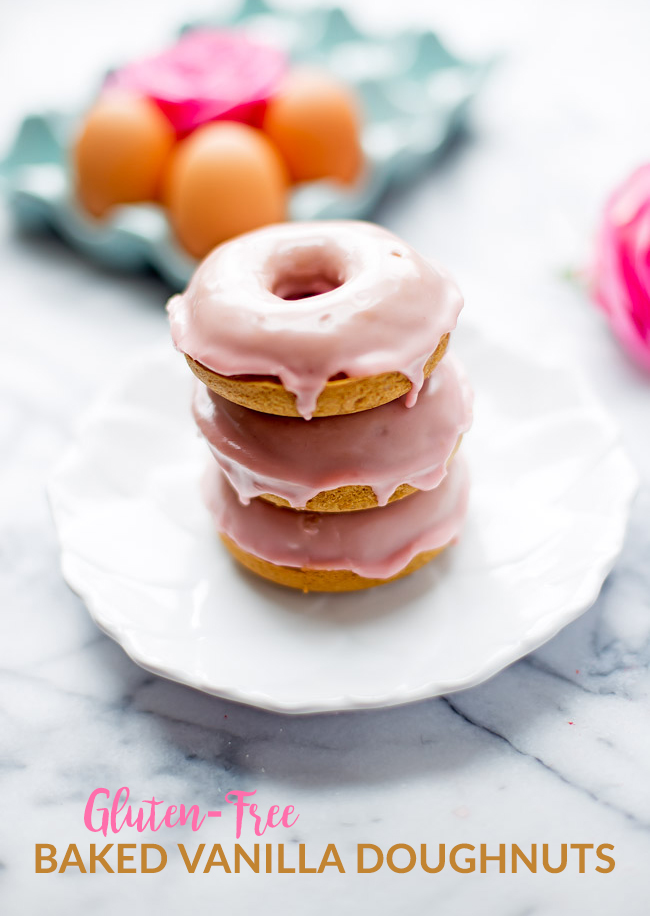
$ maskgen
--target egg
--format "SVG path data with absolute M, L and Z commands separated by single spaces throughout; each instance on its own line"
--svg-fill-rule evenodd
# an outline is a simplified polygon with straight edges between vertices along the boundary
M 98 100 L 85 119 L 72 150 L 73 168 L 78 197 L 83 205 L 93 216 L 100 217 L 114 205 L 156 200 L 167 162 L 176 138 L 171 124 L 154 103 L 144 98 L 116 93 L 108 93 Z
M 357 101 L 351 90 L 327 74 L 303 69 L 296 69 L 288 76 L 277 95 L 268 102 L 262 128 L 273 141 L 287 162 L 292 179 L 297 182 L 326 178 L 330 178 L 345 184 L 353 183 L 361 171 L 363 159 L 360 142 L 360 116 Z
M 221 242 L 238 234 L 284 219 L 286 215 L 288 182 L 286 166 L 272 142 L 258 129 L 236 122 L 221 121 L 203 125 L 177 145 L 165 179 L 164 197 L 173 227 L 180 242 L 190 254 L 200 259 Z

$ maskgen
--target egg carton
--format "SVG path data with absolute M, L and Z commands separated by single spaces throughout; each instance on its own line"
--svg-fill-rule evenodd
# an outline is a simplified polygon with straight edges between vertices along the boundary
M 363 115 L 362 145 L 366 161 L 363 179 L 348 189 L 326 180 L 305 183 L 292 189 L 288 210 L 290 219 L 367 218 L 387 189 L 410 179 L 438 156 L 463 123 L 469 103 L 484 78 L 488 63 L 468 63 L 451 54 L 432 31 L 413 30 L 387 36 L 372 35 L 360 29 L 341 8 L 331 7 L 297 11 L 284 10 L 268 0 L 248 0 L 227 19 L 217 17 L 189 23 L 181 31 L 201 26 L 245 29 L 248 34 L 285 49 L 292 64 L 311 64 L 325 69 L 353 87 L 360 97 Z M 67 154 L 78 116 L 57 112 L 27 116 L 22 124 L 10 152 L 0 165 L 0 180 L 6 189 L 8 202 L 21 226 L 32 229 L 51 228 L 73 247 L 95 261 L 123 271 L 155 270 L 175 289 L 184 289 L 197 263 L 176 241 L 163 207 L 146 203 L 116 207 L 101 222 L 88 217 L 75 199 Z

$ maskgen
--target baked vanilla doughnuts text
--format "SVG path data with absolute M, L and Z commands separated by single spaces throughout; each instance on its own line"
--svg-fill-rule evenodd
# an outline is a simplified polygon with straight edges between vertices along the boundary
M 452 278 L 386 230 L 361 221 L 278 224 L 240 236 L 216 248 L 199 267 L 184 294 L 172 298 L 168 306 L 174 343 L 196 376 L 193 400 L 194 419 L 212 455 L 204 480 L 204 498 L 223 543 L 238 563 L 267 580 L 304 591 L 352 591 L 384 584 L 416 571 L 457 540 L 467 511 L 469 483 L 465 462 L 455 456 L 472 420 L 473 395 L 459 362 L 445 351 L 463 303 Z
M 463 304 L 460 292 L 449 276 L 387 230 L 369 223 L 350 221 L 327 221 L 307 223 L 282 223 L 240 236 L 216 248 L 199 266 L 184 294 L 172 298 L 168 305 L 173 340 L 201 381 L 224 398 L 258 411 L 285 416 L 329 416 L 371 409 L 406 394 L 406 406 L 413 406 L 423 383 L 442 356 Z

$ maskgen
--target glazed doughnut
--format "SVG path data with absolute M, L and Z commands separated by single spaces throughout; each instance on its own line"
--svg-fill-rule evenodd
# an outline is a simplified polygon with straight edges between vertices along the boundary
M 263 578 L 275 583 L 297 589 L 307 593 L 311 591 L 322 592 L 344 592 L 357 591 L 385 584 L 406 577 L 428 563 L 442 552 L 445 547 L 423 552 L 414 557 L 401 571 L 386 579 L 373 579 L 360 576 L 352 571 L 340 570 L 299 569 L 292 567 L 276 565 L 243 550 L 227 536 L 222 533 L 221 540 L 235 559 L 248 570 Z
M 408 574 L 430 560 L 458 537 L 467 509 L 469 484 L 466 465 L 460 458 L 451 465 L 448 473 L 437 488 L 412 494 L 383 508 L 341 513 L 298 512 L 257 499 L 243 505 L 216 465 L 211 465 L 204 480 L 204 496 L 218 530 L 226 546 L 239 562 L 258 574 L 275 582 L 306 591 L 351 591 L 385 583 Z
M 464 433 L 470 428 L 472 416 L 472 391 L 458 362 L 449 354 L 424 384 L 415 407 L 406 409 L 404 396 L 371 411 L 311 420 L 273 416 L 250 410 L 225 400 L 197 382 L 193 404 L 194 418 L 220 468 L 244 504 L 259 496 L 277 504 L 322 512 L 340 512 L 381 506 L 421 489 L 428 490 L 439 485 Z
M 218 246 L 198 267 L 184 294 L 172 297 L 168 305 L 173 341 L 200 380 L 224 398 L 258 411 L 284 416 L 318 417 L 352 413 L 376 407 L 406 394 L 405 406 L 412 407 L 424 382 L 442 356 L 463 304 L 460 292 L 449 276 L 385 229 L 369 223 L 350 221 L 324 221 L 307 223 L 282 223 L 247 233 Z

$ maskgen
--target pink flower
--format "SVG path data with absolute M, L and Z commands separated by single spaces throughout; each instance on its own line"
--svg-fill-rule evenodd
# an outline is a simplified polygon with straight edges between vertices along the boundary
M 155 56 L 131 63 L 109 76 L 106 85 L 107 90 L 115 89 L 145 96 L 154 101 L 169 119 L 179 135 L 184 135 L 204 123 L 218 119 L 234 120 L 260 127 L 268 98 L 275 92 L 287 69 L 287 58 L 283 52 L 253 40 L 241 33 L 205 29 L 187 32 L 174 46 Z
M 594 295 L 597 302 L 607 315 L 613 331 L 632 357 L 646 370 L 650 372 L 650 163 L 638 169 L 613 194 L 606 205 L 597 244 L 594 271 Z

